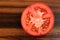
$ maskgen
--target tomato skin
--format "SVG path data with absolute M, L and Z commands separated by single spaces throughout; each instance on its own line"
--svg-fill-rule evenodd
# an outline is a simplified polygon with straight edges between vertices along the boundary
M 25 32 L 33 36 L 42 36 L 45 35 L 50 32 L 50 31 L 53 28 L 53 25 L 54 25 L 54 16 L 53 13 L 50 8 L 46 5 L 41 3 L 35 3 L 27 7 L 23 12 L 21 17 L 21 24 L 22 24 L 22 26 Z M 33 10 L 31 8 L 34 8 L 35 6 L 38 6 L 40 7 L 47 10 L 47 12 L 50 15 L 51 19 L 50 19 L 50 23 L 49 26 L 47 30 L 45 30 L 46 32 L 39 31 L 39 33 L 31 32 L 30 28 L 31 30 L 32 24 L 29 24 L 29 26 L 26 26 L 26 22 L 25 21 L 26 20 L 26 14 L 30 10 L 31 11 L 32 10 L 33 13 Z M 41 33 L 39 34 L 39 33 Z M 29 15 L 29 14 L 28 14 Z M 33 15 L 34 15 L 34 14 Z

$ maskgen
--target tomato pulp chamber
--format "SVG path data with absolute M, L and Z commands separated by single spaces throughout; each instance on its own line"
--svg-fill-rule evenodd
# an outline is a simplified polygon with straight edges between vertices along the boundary
M 53 27 L 54 23 L 54 16 L 52 11 L 47 5 L 40 3 L 37 3 L 33 4 L 27 7 L 23 12 L 21 18 L 21 22 L 22 26 L 26 33 L 27 33 L 33 36 L 40 36 L 45 35 L 50 32 L 50 31 Z

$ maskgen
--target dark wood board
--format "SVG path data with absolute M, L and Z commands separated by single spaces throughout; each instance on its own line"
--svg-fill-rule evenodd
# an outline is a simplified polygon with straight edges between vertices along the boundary
M 60 40 L 60 0 L 0 0 L 0 40 Z M 46 35 L 41 37 L 34 37 L 29 35 L 25 32 L 24 31 L 21 25 L 20 19 L 21 17 L 21 15 L 24 9 L 30 5 L 34 3 L 37 3 L 35 2 L 40 2 L 48 5 L 53 11 L 55 19 L 55 22 L 54 27 L 49 34 Z

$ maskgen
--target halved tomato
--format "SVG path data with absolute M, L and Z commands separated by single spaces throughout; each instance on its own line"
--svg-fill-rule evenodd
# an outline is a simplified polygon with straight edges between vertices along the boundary
M 34 36 L 40 36 L 45 35 L 50 32 L 50 31 L 52 28 L 54 24 L 54 16 L 52 11 L 47 5 L 40 3 L 37 3 L 33 4 L 26 8 L 23 12 L 21 18 L 21 22 L 22 26 L 26 33 L 27 33 Z

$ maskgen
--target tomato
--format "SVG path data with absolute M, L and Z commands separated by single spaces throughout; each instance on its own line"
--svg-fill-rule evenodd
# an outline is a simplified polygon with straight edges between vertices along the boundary
M 50 31 L 53 27 L 54 23 L 54 16 L 52 10 L 46 5 L 42 3 L 37 3 L 33 4 L 27 7 L 23 12 L 21 18 L 21 22 L 22 26 L 26 33 L 27 33 L 33 36 L 40 36 L 45 35 L 50 32 Z

